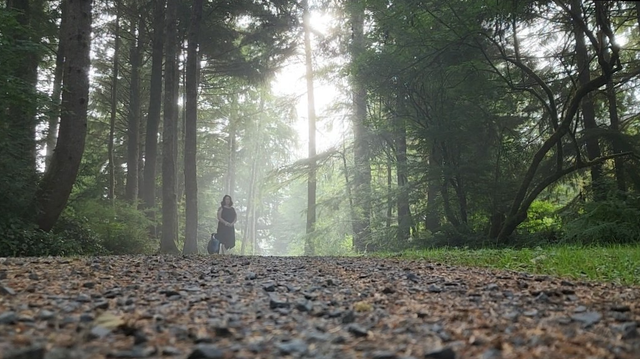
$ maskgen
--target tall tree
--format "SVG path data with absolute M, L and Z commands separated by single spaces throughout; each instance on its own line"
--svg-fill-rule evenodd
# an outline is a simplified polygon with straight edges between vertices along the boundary
M 59 40 L 63 37 L 63 32 L 67 22 L 65 17 L 62 17 L 60 27 L 56 55 L 56 59 L 54 73 L 53 86 L 51 100 L 51 109 L 48 114 L 48 124 L 46 136 L 46 142 L 45 165 L 48 166 L 51 160 L 58 136 L 58 128 L 60 112 L 60 101 L 62 81 L 64 65 L 65 54 L 62 41 Z M 68 6 L 68 0 L 62 0 L 60 3 L 61 13 L 65 13 L 64 8 Z
M 361 252 L 367 250 L 367 244 L 371 236 L 370 218 L 371 214 L 371 184 L 370 147 L 368 129 L 366 124 L 367 110 L 367 93 L 365 85 L 365 79 L 355 70 L 356 64 L 365 50 L 364 35 L 364 5 L 362 1 L 352 0 L 348 3 L 352 31 L 350 53 L 354 74 L 351 79 L 353 108 L 352 123 L 354 135 L 354 178 L 353 183 L 354 205 L 352 216 L 354 235 L 353 245 L 355 250 Z
M 308 153 L 310 161 L 309 166 L 308 188 L 307 195 L 307 216 L 305 252 L 306 255 L 314 255 L 313 238 L 311 234 L 314 232 L 316 219 L 316 185 L 317 179 L 316 158 L 316 118 L 314 88 L 314 79 L 311 40 L 311 31 L 309 5 L 307 0 L 302 1 L 303 12 L 304 44 L 306 74 L 307 96 L 308 131 L 309 135 L 308 148 Z
M 393 128 L 395 144 L 395 149 L 397 169 L 397 177 L 398 193 L 397 202 L 398 224 L 398 238 L 399 243 L 405 242 L 410 238 L 411 218 L 409 199 L 408 167 L 407 154 L 407 135 L 405 119 L 401 112 L 402 104 L 402 99 L 403 94 L 399 88 L 396 95 L 397 99 L 397 107 L 393 116 Z
M 591 80 L 591 75 L 590 58 L 585 41 L 585 32 L 580 22 L 583 22 L 581 0 L 571 0 L 571 11 L 576 19 L 574 21 L 574 26 L 576 59 L 578 70 L 578 81 L 581 86 L 587 85 Z M 583 124 L 585 132 L 592 132 L 598 128 L 596 121 L 596 114 L 594 102 L 595 94 L 591 93 L 585 96 L 582 100 L 581 105 Z M 602 199 L 606 196 L 606 191 L 602 183 L 602 165 L 593 165 L 590 169 L 592 185 L 595 200 Z M 601 152 L 598 138 L 594 135 L 588 135 L 585 141 L 586 145 L 587 155 L 590 161 L 601 156 Z
M 48 231 L 52 228 L 65 206 L 76 178 L 84 150 L 87 127 L 87 111 L 89 90 L 90 46 L 91 36 L 92 0 L 80 0 L 67 7 L 63 15 L 67 20 L 67 25 L 62 40 L 68 55 L 65 62 L 64 82 L 64 90 L 62 96 L 59 136 L 55 151 L 52 157 L 51 163 L 42 180 L 37 195 L 39 213 L 37 223 L 41 229 Z
M 196 167 L 197 139 L 198 97 L 198 70 L 199 56 L 198 51 L 200 31 L 200 25 L 202 16 L 203 0 L 195 0 L 192 6 L 192 10 L 188 40 L 186 75 L 186 105 L 184 165 L 185 180 L 186 210 L 185 244 L 183 250 L 183 254 L 197 254 L 198 204 L 197 174 Z
M 226 185 L 226 189 L 225 193 L 229 195 L 233 198 L 235 197 L 236 177 L 236 168 L 237 146 L 237 129 L 239 124 L 238 107 L 238 98 L 237 94 L 230 94 L 230 106 L 228 130 L 228 155 L 227 162 Z
M 145 148 L 144 152 L 145 156 L 144 162 L 142 196 L 145 209 L 152 209 L 156 203 L 156 174 L 158 135 L 160 120 L 162 101 L 162 71 L 164 42 L 165 10 L 166 0 L 155 0 L 155 6 L 153 16 L 152 60 L 149 107 L 147 117 L 145 143 Z
M 145 28 L 142 17 L 138 8 L 134 6 L 133 18 L 131 22 L 131 31 L 132 39 L 129 50 L 131 67 L 129 101 L 127 136 L 127 172 L 125 194 L 126 199 L 131 203 L 135 203 L 138 198 L 139 186 L 139 162 L 138 164 L 140 149 L 140 118 L 141 114 L 140 107 L 140 71 L 143 53 L 144 33 Z
M 121 0 L 116 0 L 114 5 L 116 10 L 115 26 L 114 33 L 114 48 L 112 77 L 111 88 L 111 103 L 110 122 L 108 140 L 108 197 L 112 202 L 115 201 L 115 188 L 116 184 L 115 175 L 116 169 L 114 149 L 115 126 L 116 124 L 118 97 L 117 95 L 118 89 L 119 57 L 120 41 L 120 22 Z
M 593 47 L 602 73 L 585 84 L 580 84 L 577 88 L 566 100 L 566 105 L 564 111 L 558 111 L 554 91 L 538 74 L 519 60 L 510 57 L 501 49 L 501 53 L 504 59 L 515 66 L 535 80 L 536 85 L 543 90 L 544 95 L 537 95 L 539 100 L 544 102 L 545 108 L 556 124 L 550 136 L 545 139 L 535 152 L 522 179 L 518 190 L 512 201 L 510 210 L 498 236 L 498 240 L 505 241 L 526 218 L 528 210 L 535 199 L 549 186 L 565 176 L 579 170 L 601 165 L 606 161 L 624 154 L 617 154 L 584 160 L 578 150 L 575 154 L 575 160 L 565 166 L 561 157 L 557 162 L 555 172 L 540 179 L 536 178 L 550 150 L 560 142 L 571 131 L 574 118 L 577 114 L 583 100 L 588 96 L 606 84 L 611 76 L 622 69 L 619 56 L 620 48 L 616 46 L 604 47 L 590 29 L 579 13 L 559 0 L 554 0 L 555 4 L 562 9 L 564 13 L 590 40 Z M 598 30 L 609 34 L 613 33 L 609 24 L 598 22 Z M 559 120 L 559 113 L 562 113 L 562 120 Z M 586 69 L 580 68 L 580 74 Z M 610 55 L 604 55 L 608 51 Z
M 177 0 L 168 0 L 166 14 L 165 61 L 165 88 L 163 126 L 162 197 L 162 234 L 160 248 L 161 253 L 179 253 L 176 244 L 178 231 L 177 184 L 177 171 L 178 111 L 177 107 L 178 99 L 177 85 L 179 81 L 178 77 L 177 54 Z

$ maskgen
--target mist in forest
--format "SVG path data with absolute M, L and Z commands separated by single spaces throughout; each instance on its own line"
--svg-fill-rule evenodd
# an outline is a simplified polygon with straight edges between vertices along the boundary
M 203 254 L 218 225 L 217 212 L 224 194 L 232 196 L 238 217 L 233 255 L 352 255 L 437 247 L 531 246 L 554 243 L 635 243 L 640 240 L 638 154 L 639 3 L 615 1 L 502 2 L 498 1 L 270 1 L 93 0 L 77 7 L 60 0 L 43 2 L 0 1 L 0 187 L 0 256 L 143 254 Z

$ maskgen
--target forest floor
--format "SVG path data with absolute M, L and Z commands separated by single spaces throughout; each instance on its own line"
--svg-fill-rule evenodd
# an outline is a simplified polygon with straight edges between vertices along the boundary
M 442 265 L 422 260 L 382 258 L 194 256 L 121 256 L 89 258 L 0 258 L 0 359 L 157 358 L 365 358 L 378 359 L 411 358 L 640 358 L 640 287 L 607 283 L 585 282 L 511 271 Z

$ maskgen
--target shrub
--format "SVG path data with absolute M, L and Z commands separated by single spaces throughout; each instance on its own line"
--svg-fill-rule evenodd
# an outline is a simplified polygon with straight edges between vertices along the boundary
M 80 201 L 67 208 L 66 215 L 81 221 L 99 237 L 102 245 L 109 254 L 147 254 L 153 252 L 154 244 L 149 237 L 149 229 L 153 223 L 140 211 L 133 205 L 117 200 L 114 205 L 104 200 L 89 200 Z
M 7 222 L 0 226 L 0 257 L 56 256 L 89 255 L 97 255 L 106 253 L 105 249 L 101 246 L 100 241 L 95 234 L 78 223 L 62 220 L 56 226 L 51 232 L 45 232 L 40 230 L 33 224 L 14 219 Z
M 640 209 L 637 198 L 630 198 L 626 200 L 612 199 L 603 201 L 587 203 L 576 218 L 566 224 L 564 228 L 565 230 L 564 241 L 571 243 L 594 244 L 613 244 L 636 243 L 640 242 Z

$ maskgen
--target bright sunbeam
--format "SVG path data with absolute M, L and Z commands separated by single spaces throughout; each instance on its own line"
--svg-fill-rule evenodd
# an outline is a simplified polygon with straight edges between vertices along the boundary
M 317 153 L 320 153 L 335 145 L 340 141 L 345 130 L 345 125 L 343 120 L 344 114 L 329 110 L 339 101 L 344 101 L 343 95 L 336 83 L 325 81 L 317 75 L 318 69 L 326 64 L 327 60 L 317 55 L 314 58 L 314 86 L 315 108 L 317 123 L 316 139 Z M 299 145 L 295 155 L 296 159 L 308 157 L 308 108 L 304 56 L 304 50 L 300 49 L 295 57 L 290 59 L 276 76 L 272 84 L 273 91 L 278 95 L 295 98 L 297 120 L 294 125 L 299 139 Z M 334 19 L 330 14 L 324 13 L 312 12 L 311 23 L 314 31 L 324 36 L 329 33 Z M 317 39 L 312 38 L 312 50 L 317 44 Z

